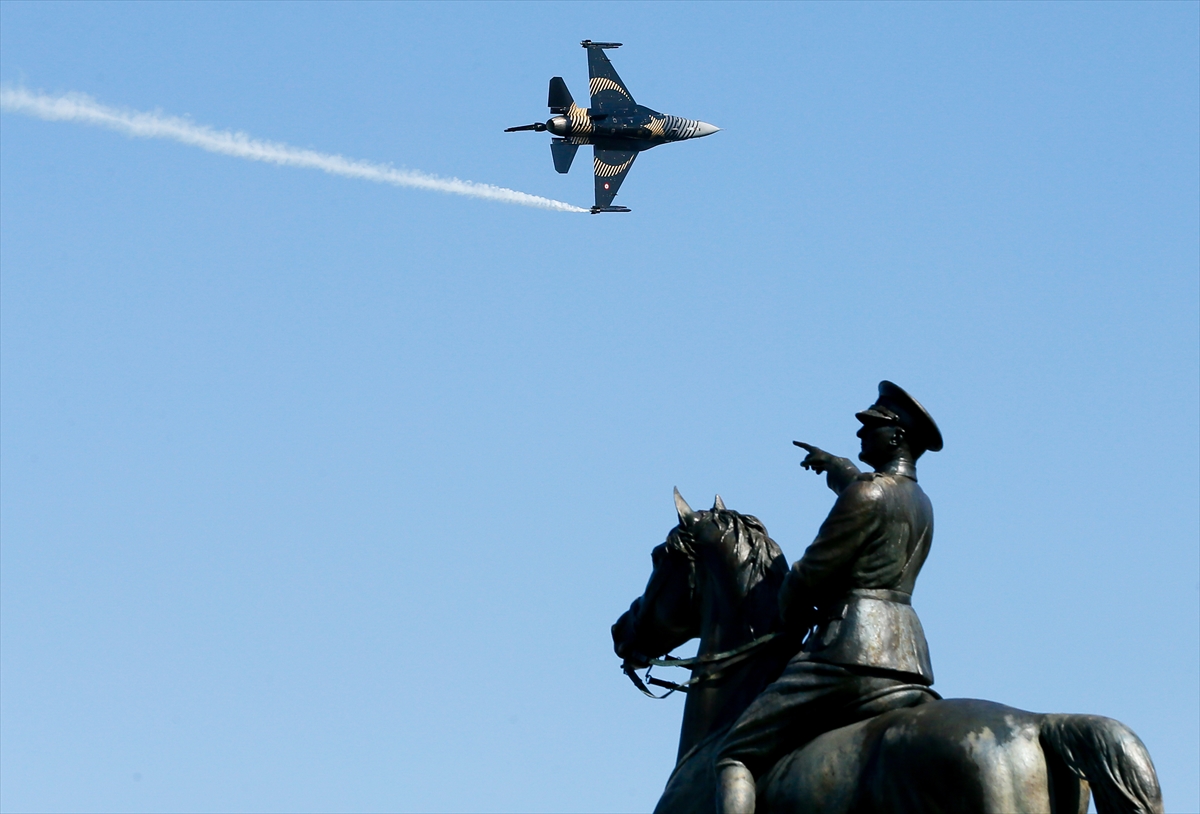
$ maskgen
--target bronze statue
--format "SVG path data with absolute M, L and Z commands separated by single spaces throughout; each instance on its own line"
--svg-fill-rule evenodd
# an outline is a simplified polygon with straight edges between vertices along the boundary
M 633 669 L 674 663 L 691 668 L 677 763 L 656 812 L 897 812 L 1086 812 L 1090 786 L 1100 812 L 1162 812 L 1161 795 L 1151 759 L 1137 736 L 1120 722 L 1095 716 L 1037 714 L 972 699 L 941 700 L 935 691 L 927 644 L 909 598 L 932 541 L 932 507 L 916 480 L 915 462 L 923 452 L 941 450 L 942 436 L 926 410 L 899 387 L 883 381 L 877 402 L 860 414 L 861 459 L 875 470 L 864 475 L 849 461 L 796 441 L 809 452 L 802 465 L 826 476 L 838 499 L 812 545 L 791 569 L 759 520 L 727 509 L 718 497 L 712 510 L 694 512 L 676 491 L 679 523 L 653 553 L 654 569 L 645 591 L 613 627 L 614 646 L 628 674 L 645 689 Z M 680 661 L 655 659 L 696 636 L 701 639 L 697 658 Z M 673 686 L 646 673 L 651 684 Z

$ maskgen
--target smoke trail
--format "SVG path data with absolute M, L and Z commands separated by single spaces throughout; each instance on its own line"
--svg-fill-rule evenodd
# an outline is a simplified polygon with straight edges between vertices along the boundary
M 425 173 L 298 148 L 285 144 L 254 139 L 242 132 L 220 131 L 179 118 L 153 113 L 120 110 L 102 105 L 82 93 L 53 96 L 30 92 L 20 88 L 2 87 L 0 91 L 0 108 L 52 121 L 74 121 L 108 128 L 136 137 L 169 139 L 213 152 L 256 161 L 321 170 L 331 174 L 405 187 L 425 189 L 526 206 L 566 212 L 585 212 L 589 211 L 567 203 L 497 186 L 452 178 L 443 178 Z

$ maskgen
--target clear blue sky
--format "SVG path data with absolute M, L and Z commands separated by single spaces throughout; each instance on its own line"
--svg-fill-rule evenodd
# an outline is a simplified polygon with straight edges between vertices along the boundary
M 619 195 L 631 215 L 563 214 L 361 182 L 6 112 L 0 118 L 0 807 L 7 811 L 634 811 L 651 809 L 672 765 L 682 702 L 644 700 L 619 673 L 607 628 L 645 585 L 652 549 L 674 524 L 671 487 L 702 506 L 719 490 L 730 507 L 759 516 L 791 560 L 800 556 L 833 500 L 820 479 L 801 470 L 793 438 L 852 454 L 855 419 L 885 377 L 911 390 L 940 421 L 947 447 L 919 467 L 939 525 L 916 595 L 943 695 L 989 698 L 1034 711 L 1107 714 L 1137 730 L 1158 764 L 1169 812 L 1200 809 L 1200 4 L 134 4 L 5 2 L 0 5 L 0 81 L 50 93 L 85 92 L 104 104 L 173 114 L 258 137 L 590 205 L 589 161 L 555 175 L 545 135 L 500 131 L 543 118 L 547 79 L 562 74 L 579 100 L 587 89 L 582 37 L 625 42 L 611 58 L 641 104 L 720 125 L 720 134 L 642 155 Z

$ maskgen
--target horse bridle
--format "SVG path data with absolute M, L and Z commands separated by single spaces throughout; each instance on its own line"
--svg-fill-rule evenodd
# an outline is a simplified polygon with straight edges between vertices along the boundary
M 765 635 L 733 649 L 713 654 L 707 654 L 689 658 L 679 658 L 669 654 L 660 659 L 647 659 L 645 679 L 639 677 L 633 664 L 627 659 L 622 662 L 621 669 L 641 692 L 652 699 L 661 700 L 676 692 L 687 692 L 689 688 L 703 681 L 719 679 L 728 667 L 741 661 L 766 644 L 780 636 L 780 631 Z M 695 670 L 721 664 L 721 669 L 710 673 L 701 673 L 682 683 L 673 682 L 652 676 L 650 671 L 655 667 L 677 667 Z M 668 691 L 661 695 L 656 695 L 648 689 L 647 684 L 664 688 Z

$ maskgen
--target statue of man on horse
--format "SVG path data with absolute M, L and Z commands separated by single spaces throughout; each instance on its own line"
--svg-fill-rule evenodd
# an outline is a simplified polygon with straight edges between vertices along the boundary
M 789 571 L 779 596 L 782 621 L 794 630 L 816 628 L 776 681 L 766 688 L 732 726 L 717 754 L 720 814 L 753 814 L 757 795 L 755 779 L 785 754 L 825 731 L 895 708 L 913 706 L 938 698 L 928 688 L 934 679 L 923 628 L 911 604 L 912 591 L 933 539 L 932 504 L 918 484 L 915 463 L 924 452 L 942 449 L 941 433 L 925 409 L 901 388 L 887 381 L 880 383 L 877 402 L 856 416 L 862 422 L 860 459 L 875 470 L 864 474 L 848 460 L 801 443 L 809 453 L 802 465 L 818 473 L 826 472 L 828 485 L 839 496 L 813 543 Z
M 934 535 L 932 505 L 917 481 L 916 462 L 924 452 L 942 449 L 942 437 L 930 414 L 902 388 L 884 380 L 874 405 L 859 413 L 862 461 L 874 470 L 863 474 L 853 463 L 805 443 L 804 468 L 824 474 L 838 499 L 805 554 L 790 568 L 758 519 L 728 510 L 718 496 L 712 510 L 696 512 L 675 492 L 679 524 L 654 552 L 654 570 L 645 591 L 613 627 L 614 646 L 631 678 L 646 692 L 635 668 L 666 665 L 690 667 L 693 677 L 683 686 L 647 676 L 648 682 L 687 692 L 678 762 L 655 811 L 751 814 L 755 811 L 904 814 L 923 812 L 1086 812 L 1090 787 L 1100 812 L 1162 812 L 1161 795 L 1151 759 L 1137 736 L 1121 723 L 1099 716 L 1034 714 L 971 698 L 943 701 L 935 691 L 927 643 L 910 598 Z M 701 644 L 694 659 L 658 658 L 693 637 Z

